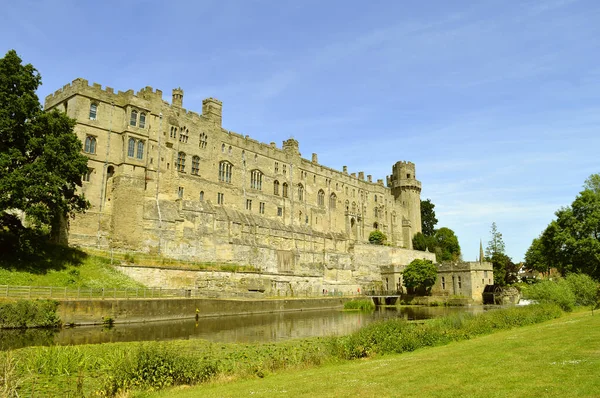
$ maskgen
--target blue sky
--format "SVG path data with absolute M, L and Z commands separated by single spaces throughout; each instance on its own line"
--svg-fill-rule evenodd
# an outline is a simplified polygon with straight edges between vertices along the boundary
M 476 259 L 481 238 L 486 245 L 491 223 L 495 221 L 504 238 L 508 255 L 520 262 L 531 242 L 553 218 L 557 208 L 572 203 L 587 176 L 600 171 L 600 2 L 592 0 L 506 1 L 335 1 L 317 0 L 171 1 L 22 1 L 3 4 L 0 16 L 0 53 L 14 48 L 27 63 L 32 63 L 42 74 L 43 84 L 38 93 L 41 99 L 78 76 L 122 91 L 150 86 L 161 89 L 169 102 L 172 87 L 184 88 L 184 108 L 201 112 L 201 99 L 212 96 L 224 101 L 223 127 L 265 142 L 280 143 L 291 136 L 299 140 L 303 158 L 316 151 L 323 165 L 385 178 L 397 160 L 409 160 L 417 164 L 417 178 L 423 182 L 422 198 L 432 198 L 440 226 L 447 226 L 457 233 L 465 259 Z

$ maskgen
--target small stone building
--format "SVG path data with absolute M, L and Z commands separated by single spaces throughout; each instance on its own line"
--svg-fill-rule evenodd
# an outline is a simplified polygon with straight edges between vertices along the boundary
M 485 286 L 494 284 L 493 271 L 492 262 L 451 262 L 438 264 L 438 276 L 435 284 L 432 289 L 432 294 L 439 296 L 451 296 L 472 298 L 475 302 L 482 302 L 482 296 Z

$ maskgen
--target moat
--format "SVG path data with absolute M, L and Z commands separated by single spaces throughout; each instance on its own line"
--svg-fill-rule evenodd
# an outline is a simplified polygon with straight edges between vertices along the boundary
M 0 330 L 0 349 L 4 350 L 39 345 L 73 345 L 115 342 L 172 340 L 177 339 L 203 339 L 214 342 L 233 343 L 266 342 L 280 341 L 289 339 L 349 334 L 373 322 L 391 318 L 403 318 L 407 320 L 420 320 L 443 316 L 458 312 L 478 313 L 486 311 L 488 307 L 477 306 L 473 307 L 428 307 L 412 306 L 398 308 L 381 308 L 371 313 L 335 310 L 319 310 L 236 316 L 228 316 L 209 318 L 201 318 L 196 323 L 195 319 L 128 324 L 120 324 L 110 328 L 99 326 L 86 326 L 56 330 L 38 329 L 16 330 Z

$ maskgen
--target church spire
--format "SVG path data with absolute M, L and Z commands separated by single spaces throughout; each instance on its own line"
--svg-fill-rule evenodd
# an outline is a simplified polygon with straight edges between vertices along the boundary
M 480 249 L 479 258 L 479 262 L 482 263 L 484 262 L 484 254 L 482 244 L 481 238 L 480 240 Z

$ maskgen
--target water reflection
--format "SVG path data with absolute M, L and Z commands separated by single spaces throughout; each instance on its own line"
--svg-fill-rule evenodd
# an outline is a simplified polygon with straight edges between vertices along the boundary
M 119 325 L 109 329 L 99 326 L 87 326 L 54 330 L 0 330 L 0 349 L 4 350 L 36 345 L 73 345 L 136 341 L 184 339 L 203 339 L 215 342 L 234 342 L 238 343 L 278 341 L 297 338 L 349 334 L 372 322 L 392 318 L 403 318 L 407 320 L 419 320 L 442 316 L 457 312 L 465 312 L 477 313 L 485 311 L 485 307 L 403 307 L 399 309 L 393 308 L 380 308 L 373 313 L 351 312 L 335 310 L 315 311 L 304 311 L 280 313 L 202 318 L 197 323 L 194 319 Z

